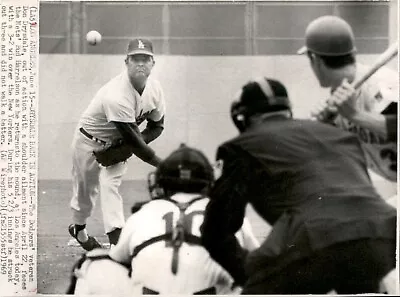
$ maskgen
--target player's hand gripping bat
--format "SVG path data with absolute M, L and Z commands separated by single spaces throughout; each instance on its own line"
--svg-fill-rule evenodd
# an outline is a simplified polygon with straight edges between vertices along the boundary
M 398 54 L 398 43 L 396 42 L 390 46 L 387 50 L 380 55 L 372 66 L 362 76 L 357 79 L 352 83 L 353 87 L 357 90 L 367 80 L 379 69 L 386 64 Z M 327 108 L 318 115 L 320 121 L 327 122 L 332 121 L 337 115 L 337 113 L 334 113 L 328 110 L 328 105 L 333 106 L 329 98 L 326 102 Z M 315 113 L 312 117 L 316 117 Z

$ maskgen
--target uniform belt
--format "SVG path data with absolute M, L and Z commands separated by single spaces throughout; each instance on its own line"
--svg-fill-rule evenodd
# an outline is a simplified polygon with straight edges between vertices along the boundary
M 88 138 L 98 143 L 105 145 L 106 143 L 106 142 L 93 136 L 86 131 L 82 126 L 79 130 L 80 132 Z
M 211 287 L 194 293 L 191 295 L 216 295 L 216 289 L 215 287 Z M 143 287 L 142 290 L 142 294 L 145 295 L 159 295 L 160 293 L 151 289 L 147 288 L 148 287 Z

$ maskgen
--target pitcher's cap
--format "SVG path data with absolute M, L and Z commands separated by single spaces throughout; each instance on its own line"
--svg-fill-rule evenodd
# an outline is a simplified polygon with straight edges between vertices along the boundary
M 356 52 L 356 50 L 353 31 L 349 24 L 341 18 L 331 15 L 327 15 L 318 18 L 313 21 L 307 26 L 305 34 L 305 41 L 306 45 L 301 48 L 297 51 L 297 54 L 305 54 L 308 50 L 316 54 L 324 56 L 341 56 Z
M 153 56 L 153 46 L 150 40 L 144 39 L 138 38 L 140 39 L 135 39 L 130 41 L 128 45 L 127 55 L 129 56 L 130 55 L 143 54 Z

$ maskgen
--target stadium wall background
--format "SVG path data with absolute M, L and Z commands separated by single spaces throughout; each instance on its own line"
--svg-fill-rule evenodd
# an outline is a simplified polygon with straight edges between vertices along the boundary
M 156 54 L 156 64 L 153 75 L 161 81 L 165 91 L 167 103 L 166 132 L 151 145 L 163 158 L 182 142 L 201 148 L 212 161 L 218 144 L 237 134 L 229 118 L 229 106 L 236 91 L 251 77 L 263 75 L 279 79 L 286 85 L 293 102 L 295 117 L 307 117 L 311 107 L 319 99 L 327 96 L 328 91 L 320 89 L 305 57 L 294 54 L 303 43 L 304 30 L 309 21 L 323 14 L 336 14 L 346 19 L 353 26 L 361 62 L 371 61 L 393 41 L 397 38 L 397 7 L 391 2 L 228 2 L 217 3 L 205 2 L 193 3 L 177 2 L 116 2 L 41 2 L 40 8 L 39 143 L 39 179 L 70 179 L 71 161 L 71 143 L 73 131 L 81 114 L 99 87 L 124 68 L 123 60 L 128 39 L 137 36 L 147 37 L 153 41 Z M 125 179 L 143 179 L 152 168 L 133 158 Z M 103 42 L 93 48 L 85 43 L 85 33 L 90 30 L 96 30 L 103 34 Z M 397 60 L 388 65 L 397 70 Z

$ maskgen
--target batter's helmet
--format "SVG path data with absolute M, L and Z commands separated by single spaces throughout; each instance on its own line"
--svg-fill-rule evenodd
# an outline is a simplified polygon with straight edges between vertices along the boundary
M 297 53 L 300 54 L 304 54 L 309 51 L 322 56 L 342 56 L 356 52 L 354 35 L 351 26 L 346 21 L 339 17 L 330 15 L 325 15 L 314 20 L 306 27 L 305 40 L 306 45 L 299 49 Z
M 182 144 L 179 148 L 173 152 L 163 161 L 160 164 L 155 172 L 149 175 L 148 183 L 150 195 L 152 199 L 160 198 L 164 195 L 170 193 L 182 192 L 191 193 L 199 193 L 209 188 L 214 181 L 214 172 L 212 166 L 205 155 L 200 151 Z
M 275 80 L 262 77 L 260 77 L 244 85 L 240 93 L 238 100 L 233 102 L 231 106 L 231 117 L 235 125 L 240 130 L 238 131 L 243 132 L 249 124 L 249 117 L 255 114 L 266 113 L 287 110 L 291 111 L 291 106 L 286 89 L 281 83 Z

